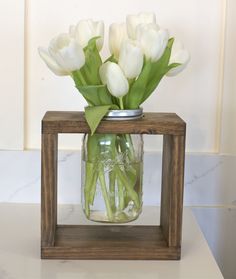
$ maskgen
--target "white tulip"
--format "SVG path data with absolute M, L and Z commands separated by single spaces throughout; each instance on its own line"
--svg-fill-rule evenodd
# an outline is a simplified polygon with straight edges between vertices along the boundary
M 143 53 L 141 49 L 135 42 L 136 41 L 127 40 L 123 42 L 121 49 L 118 63 L 127 78 L 130 79 L 136 78 L 141 72 L 143 65 Z
M 60 34 L 60 35 L 51 40 L 50 44 L 49 45 L 49 53 L 59 67 L 64 70 L 64 71 L 69 73 L 80 69 L 85 63 L 85 56 L 82 47 L 68 34 Z
M 138 40 L 143 51 L 147 59 L 149 59 L 153 62 L 154 62 L 160 59 L 163 54 L 168 43 L 169 35 L 168 31 L 163 29 L 159 29 L 159 27 L 153 24 L 141 24 L 137 26 L 136 30 L 137 40 Z
M 125 23 L 117 24 L 119 23 L 114 23 L 110 25 L 109 30 L 109 47 L 111 54 L 113 54 L 116 59 L 118 59 L 121 46 L 124 40 L 125 40 L 128 38 L 126 25 Z
M 89 40 L 95 37 L 101 37 L 96 41 L 97 45 L 97 49 L 100 51 L 102 48 L 104 40 L 104 25 L 103 21 L 98 21 L 96 22 L 92 20 L 80 20 L 76 26 L 70 26 L 69 32 L 72 37 L 76 39 L 76 40 L 83 48 L 87 46 Z
M 109 61 L 107 62 L 102 64 L 99 69 L 99 73 L 102 83 L 102 84 L 106 85 L 107 83 L 107 76 L 108 66 L 113 62 L 109 62 Z
M 55 74 L 61 76 L 68 75 L 71 74 L 58 65 L 56 61 L 52 58 L 47 49 L 40 47 L 39 46 L 38 51 L 40 56 L 44 61 L 50 70 Z
M 102 64 L 99 71 L 100 76 L 103 83 L 103 84 L 107 85 L 107 87 L 110 93 L 114 96 L 118 98 L 120 98 L 127 94 L 129 90 L 129 85 L 127 80 L 118 64 L 111 62 L 107 62 L 103 64 Z
M 166 75 L 169 76 L 174 76 L 181 72 L 185 69 L 187 65 L 190 60 L 190 55 L 188 51 L 184 49 L 184 47 L 182 43 L 178 41 L 175 40 L 173 44 L 170 60 L 169 64 L 175 63 L 179 63 L 182 64 L 170 70 Z
M 137 15 L 127 15 L 126 19 L 127 29 L 128 34 L 131 39 L 136 39 L 136 28 L 139 24 L 143 24 L 156 23 L 156 17 L 154 13 L 140 13 Z

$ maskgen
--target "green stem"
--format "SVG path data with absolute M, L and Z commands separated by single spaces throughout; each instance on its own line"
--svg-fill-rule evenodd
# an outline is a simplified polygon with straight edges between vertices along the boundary
M 90 191 L 92 184 L 92 182 L 94 174 L 94 167 L 92 163 L 86 162 L 86 173 L 85 180 L 84 193 L 85 209 L 85 213 L 88 218 L 89 218 L 90 214 L 89 199 L 90 195 Z
M 129 149 L 128 147 L 131 157 L 130 159 L 133 163 L 135 160 L 135 153 L 132 140 L 131 137 L 131 135 L 129 134 L 125 134 L 125 138 L 128 143 L 129 147 L 128 145 Z
M 123 185 L 120 179 L 118 177 L 117 181 L 118 185 L 118 198 L 119 202 L 118 207 L 121 212 L 125 207 L 124 198 L 124 190 Z
M 137 208 L 139 208 L 140 204 L 139 198 L 137 193 L 136 192 L 132 187 L 132 186 L 128 185 L 130 184 L 129 180 L 124 172 L 122 172 L 118 167 L 117 169 L 117 174 L 120 179 L 120 180 L 126 189 L 129 196 L 130 196 L 134 203 Z
M 124 97 L 120 97 L 119 100 L 120 105 L 120 109 L 123 110 L 124 109 L 123 98 Z
M 95 169 L 95 173 L 93 173 L 93 177 L 90 189 L 89 198 L 89 204 L 92 205 L 93 205 L 95 196 L 97 181 L 98 177 L 98 173 Z
M 115 200 L 115 189 L 116 175 L 115 170 L 111 170 L 109 173 L 109 190 L 111 205 L 111 207 L 113 211 L 114 213 L 116 209 Z
M 109 221 L 113 221 L 113 215 L 111 207 L 109 200 L 109 197 L 107 191 L 106 184 L 105 180 L 104 171 L 105 170 L 101 169 L 99 171 L 99 179 L 101 186 L 101 188 L 103 196 L 105 203 L 107 214 L 108 219 Z

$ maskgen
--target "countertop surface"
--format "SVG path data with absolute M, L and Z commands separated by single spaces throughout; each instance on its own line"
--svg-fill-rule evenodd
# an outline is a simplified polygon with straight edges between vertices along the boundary
M 36 279 L 40 278 L 45 279 L 107 279 L 126 279 L 124 278 L 147 279 L 157 278 L 174 279 L 182 278 L 191 279 L 195 278 L 198 279 L 223 278 L 220 271 L 198 226 L 189 208 L 184 208 L 183 234 L 182 247 L 182 261 L 97 261 L 93 260 L 89 261 L 43 260 L 40 259 L 40 206 L 28 204 L 6 204 L 0 204 L 0 220 L 1 224 L 0 237 L 0 279 Z M 59 206 L 58 223 L 65 224 L 94 224 L 86 220 L 78 206 L 68 205 Z M 139 219 L 131 224 L 142 225 L 149 225 L 158 224 L 158 219 L 159 209 L 156 207 L 145 207 L 143 212 Z

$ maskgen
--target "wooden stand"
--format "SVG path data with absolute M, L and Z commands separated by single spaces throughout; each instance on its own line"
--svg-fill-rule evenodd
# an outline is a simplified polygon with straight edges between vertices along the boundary
M 162 184 L 160 226 L 104 225 L 95 226 L 91 225 L 57 225 L 57 171 L 58 133 L 89 133 L 90 131 L 85 119 L 83 112 L 47 112 L 42 121 L 42 179 L 41 202 L 41 259 L 94 259 L 139 260 L 179 260 L 181 255 L 181 241 L 184 175 L 185 143 L 185 132 L 186 126 L 184 121 L 175 114 L 169 113 L 145 113 L 144 117 L 140 119 L 128 121 L 102 121 L 97 129 L 96 133 L 137 134 L 159 134 L 163 135 Z

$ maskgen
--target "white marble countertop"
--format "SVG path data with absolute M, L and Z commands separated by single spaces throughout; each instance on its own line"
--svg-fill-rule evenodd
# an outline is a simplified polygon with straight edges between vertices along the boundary
M 1 224 L 0 235 L 0 279 L 79 279 L 121 279 L 132 278 L 139 279 L 143 278 L 148 279 L 156 278 L 173 279 L 183 278 L 190 279 L 196 278 L 197 279 L 223 278 L 219 269 L 197 224 L 189 208 L 184 209 L 183 237 L 182 250 L 182 257 L 181 261 L 89 261 L 40 260 L 40 209 L 39 205 L 22 204 L 0 204 L 0 220 Z M 59 223 L 69 224 L 72 223 L 80 224 L 88 223 L 77 206 L 61 206 L 59 210 Z M 146 207 L 139 219 L 131 224 L 144 224 L 151 225 L 158 222 L 153 221 L 153 217 L 158 214 L 158 208 L 152 207 Z

